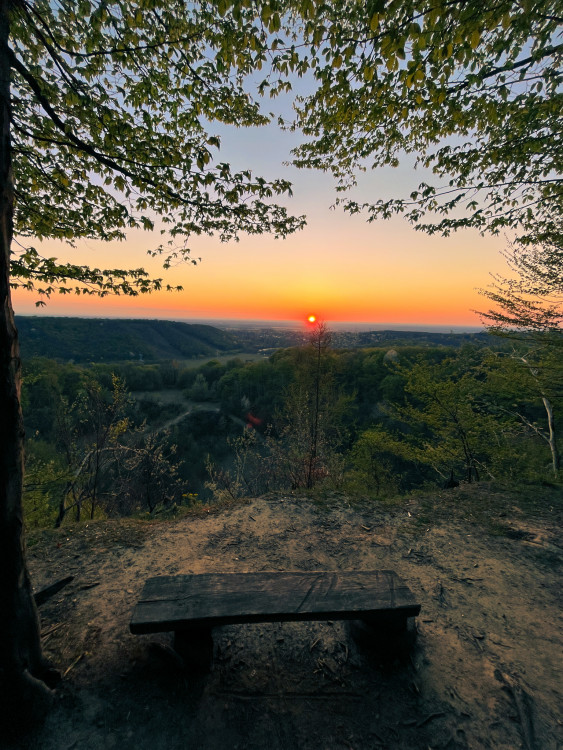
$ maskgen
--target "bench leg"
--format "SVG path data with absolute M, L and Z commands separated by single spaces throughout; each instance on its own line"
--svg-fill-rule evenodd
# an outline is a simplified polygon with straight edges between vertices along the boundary
M 398 657 L 408 654 L 416 641 L 416 626 L 414 617 L 408 617 L 394 613 L 390 613 L 386 616 L 381 616 L 350 621 L 350 632 L 359 647 L 379 657 L 383 661 L 391 661 Z
M 182 658 L 190 670 L 202 673 L 209 671 L 211 668 L 213 657 L 213 641 L 211 628 L 205 627 L 194 627 L 181 630 L 175 631 L 174 636 L 174 649 Z
M 402 634 L 407 631 L 409 618 L 414 621 L 414 618 L 410 618 L 399 612 L 384 612 L 380 614 L 366 617 L 361 620 L 367 627 L 372 629 L 374 633 L 394 635 Z

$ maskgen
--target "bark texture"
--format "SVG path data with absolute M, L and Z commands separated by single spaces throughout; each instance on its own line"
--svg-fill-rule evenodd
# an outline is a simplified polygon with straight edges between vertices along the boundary
M 25 561 L 22 509 L 22 497 L 24 450 L 24 431 L 20 400 L 21 372 L 18 341 L 10 295 L 10 251 L 13 227 L 13 193 L 10 134 L 10 69 L 8 53 L 10 12 L 13 0 L 0 0 L 0 724 L 25 724 L 44 715 L 52 698 L 52 693 L 43 680 L 51 681 L 54 676 L 42 655 L 39 622 Z

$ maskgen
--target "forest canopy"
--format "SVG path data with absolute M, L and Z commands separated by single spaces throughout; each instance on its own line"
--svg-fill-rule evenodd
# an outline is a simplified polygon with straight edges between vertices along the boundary
M 180 0 L 92 2 L 83 0 L 77 3 L 17 0 L 10 4 L 10 48 L 5 52 L 12 75 L 12 151 L 14 175 L 14 229 L 20 238 L 59 238 L 72 244 L 79 239 L 123 240 L 131 229 L 155 230 L 163 242 L 148 240 L 147 249 L 153 254 L 163 254 L 164 264 L 189 257 L 188 237 L 212 233 L 224 241 L 236 239 L 241 232 L 252 234 L 270 233 L 282 237 L 303 226 L 303 218 L 293 217 L 270 199 L 290 194 L 290 184 L 284 179 L 267 180 L 246 170 L 236 171 L 218 157 L 220 142 L 212 127 L 217 122 L 239 126 L 261 125 L 269 121 L 244 85 L 247 77 L 261 65 L 267 47 L 268 27 L 256 19 L 255 9 L 241 2 L 230 10 L 209 2 L 188 5 Z M 149 278 L 142 268 L 97 270 L 44 257 L 24 240 L 13 248 L 11 270 L 13 283 L 48 294 L 57 288 L 84 293 L 139 293 L 161 288 L 162 280 Z
M 429 169 L 436 177 L 436 183 L 423 182 L 407 196 L 379 196 L 363 204 L 344 198 L 340 200 L 349 212 L 366 211 L 369 220 L 403 213 L 417 229 L 446 235 L 459 228 L 471 227 L 496 233 L 508 230 L 525 242 L 541 243 L 551 238 L 561 240 L 563 212 L 561 113 L 563 101 L 562 37 L 563 7 L 558 0 L 505 0 L 492 4 L 459 2 L 429 3 L 424 0 L 373 0 L 367 3 L 333 3 L 317 6 L 314 17 L 306 21 L 305 32 L 317 85 L 314 93 L 300 100 L 295 127 L 301 128 L 308 140 L 295 150 L 295 165 L 323 169 L 336 176 L 341 191 L 354 184 L 359 169 L 395 166 L 408 154 L 413 154 L 416 165 Z
M 338 199 L 349 212 L 365 211 L 369 220 L 401 213 L 419 229 L 444 234 L 468 226 L 497 233 L 506 230 L 526 242 L 560 241 L 562 216 L 561 89 L 562 78 L 561 3 L 554 0 L 506 0 L 491 7 L 460 2 L 432 5 L 420 0 L 322 3 L 311 0 L 273 0 L 256 8 L 243 0 L 198 3 L 187 7 L 181 0 L 98 3 L 85 0 L 76 3 L 19 0 L 10 4 L 12 89 L 16 106 L 11 116 L 15 187 L 15 231 L 24 239 L 11 256 L 14 283 L 48 292 L 67 284 L 68 291 L 137 293 L 162 287 L 162 279 L 150 279 L 142 269 L 91 269 L 43 257 L 24 238 L 57 237 L 72 243 L 79 238 L 122 239 L 135 227 L 164 233 L 160 241 L 148 240 L 147 250 L 163 254 L 165 266 L 174 258 L 189 258 L 189 235 L 216 234 L 223 240 L 236 238 L 241 232 L 286 235 L 305 223 L 269 200 L 292 193 L 288 180 L 266 180 L 245 170 L 235 171 L 219 158 L 220 139 L 212 128 L 214 123 L 242 126 L 266 124 L 271 118 L 257 93 L 276 95 L 290 90 L 297 76 L 307 76 L 313 93 L 297 99 L 294 127 L 306 137 L 294 154 L 295 165 L 331 171 L 341 192 L 354 184 L 359 170 L 397 164 L 408 155 L 436 176 L 436 183 L 422 182 L 407 196 L 379 195 L 361 204 L 344 196 Z

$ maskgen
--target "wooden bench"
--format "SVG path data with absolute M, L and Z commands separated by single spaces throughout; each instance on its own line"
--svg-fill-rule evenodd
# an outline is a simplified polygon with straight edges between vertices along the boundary
M 409 619 L 419 614 L 420 606 L 407 586 L 393 571 L 294 572 L 212 573 L 154 577 L 147 580 L 130 622 L 131 633 L 138 634 L 175 631 L 175 650 L 193 667 L 206 668 L 210 667 L 213 651 L 212 628 L 230 624 L 322 620 L 361 620 L 378 633 L 405 631 Z

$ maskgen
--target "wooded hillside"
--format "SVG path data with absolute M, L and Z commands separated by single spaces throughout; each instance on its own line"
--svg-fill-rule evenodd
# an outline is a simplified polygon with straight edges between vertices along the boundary
M 22 357 L 44 356 L 65 361 L 86 362 L 112 362 L 128 360 L 156 361 L 166 359 L 181 359 L 200 355 L 211 356 L 237 349 L 235 336 L 208 325 L 190 324 L 172 321 L 137 319 L 96 319 L 31 316 L 27 317 L 17 316 L 16 322 L 20 335 Z

